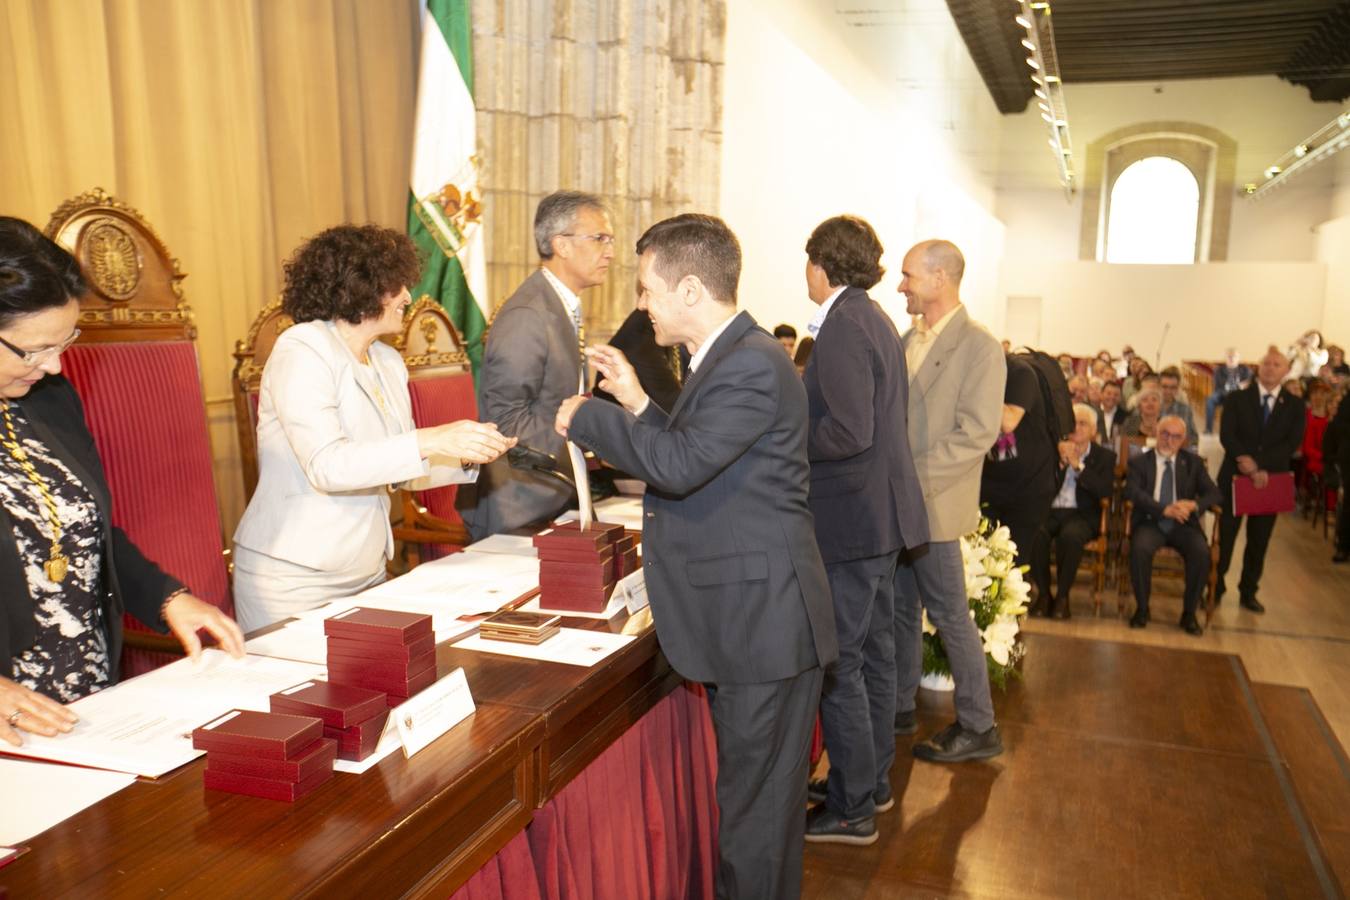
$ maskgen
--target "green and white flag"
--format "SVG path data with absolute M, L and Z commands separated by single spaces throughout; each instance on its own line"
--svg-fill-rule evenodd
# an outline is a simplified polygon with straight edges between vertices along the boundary
M 475 375 L 482 358 L 482 339 L 490 312 L 486 280 L 484 245 L 481 223 L 482 207 L 478 181 L 469 0 L 427 0 L 422 17 L 422 41 L 411 174 L 408 223 L 409 233 L 427 260 L 421 280 L 411 291 L 414 301 L 428 295 L 441 303 L 463 338 Z

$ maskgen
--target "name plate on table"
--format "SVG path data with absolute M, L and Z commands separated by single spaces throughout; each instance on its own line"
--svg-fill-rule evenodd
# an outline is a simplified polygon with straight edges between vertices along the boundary
M 649 605 L 645 580 L 645 572 L 640 568 L 621 579 L 618 586 L 624 597 L 628 613 L 632 615 Z
M 406 758 L 409 758 L 473 713 L 476 708 L 469 689 L 464 671 L 461 667 L 390 711 L 390 716 L 396 727 Z

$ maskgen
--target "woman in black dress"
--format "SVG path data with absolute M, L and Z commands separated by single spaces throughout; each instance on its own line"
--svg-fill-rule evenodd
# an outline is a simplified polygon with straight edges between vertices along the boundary
M 110 520 L 111 503 L 101 464 L 77 394 L 61 373 L 61 354 L 78 337 L 79 298 L 88 290 L 75 259 L 24 221 L 0 216 L 0 652 L 0 739 L 18 746 L 22 732 L 51 735 L 70 730 L 77 718 L 63 705 L 117 681 L 124 610 L 159 632 L 172 632 L 194 657 L 202 647 L 196 631 L 205 629 L 231 654 L 242 656 L 242 633 L 229 616 L 190 594 L 182 584 L 150 562 Z

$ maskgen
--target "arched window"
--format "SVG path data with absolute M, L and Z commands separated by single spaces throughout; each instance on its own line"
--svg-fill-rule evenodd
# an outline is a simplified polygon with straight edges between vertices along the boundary
M 1123 171 L 1112 186 L 1109 209 L 1106 261 L 1112 263 L 1189 264 L 1195 261 L 1199 198 L 1199 186 L 1195 177 L 1183 163 L 1169 157 L 1153 156 L 1134 162 Z

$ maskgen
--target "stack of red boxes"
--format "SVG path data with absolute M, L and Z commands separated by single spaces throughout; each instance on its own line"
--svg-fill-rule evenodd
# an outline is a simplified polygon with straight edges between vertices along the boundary
M 387 694 L 387 707 L 394 707 L 432 684 L 436 677 L 436 653 L 432 619 L 429 615 L 356 607 L 324 620 L 327 642 L 327 667 L 330 682 L 375 690 Z
M 620 580 L 636 571 L 638 567 L 637 535 L 626 534 L 616 540 L 614 547 L 614 561 L 616 581 Z
M 547 609 L 598 613 L 605 609 L 618 578 L 618 564 L 624 559 L 624 554 L 616 554 L 618 543 L 623 539 L 624 526 L 616 524 L 593 523 L 583 530 L 576 521 L 545 529 L 532 539 L 540 560 L 540 607 Z M 630 543 L 627 553 L 634 552 Z
M 384 728 L 388 714 L 386 695 L 380 691 L 351 685 L 311 681 L 279 692 L 270 696 L 270 709 L 276 713 L 317 717 L 322 720 L 324 736 L 337 742 L 337 756 L 343 760 L 361 761 L 374 752 Z
M 235 710 L 193 731 L 193 748 L 207 750 L 207 768 L 203 774 L 206 788 L 291 802 L 312 791 L 332 776 L 337 743 L 323 736 L 323 726 L 320 718 L 241 710 Z

